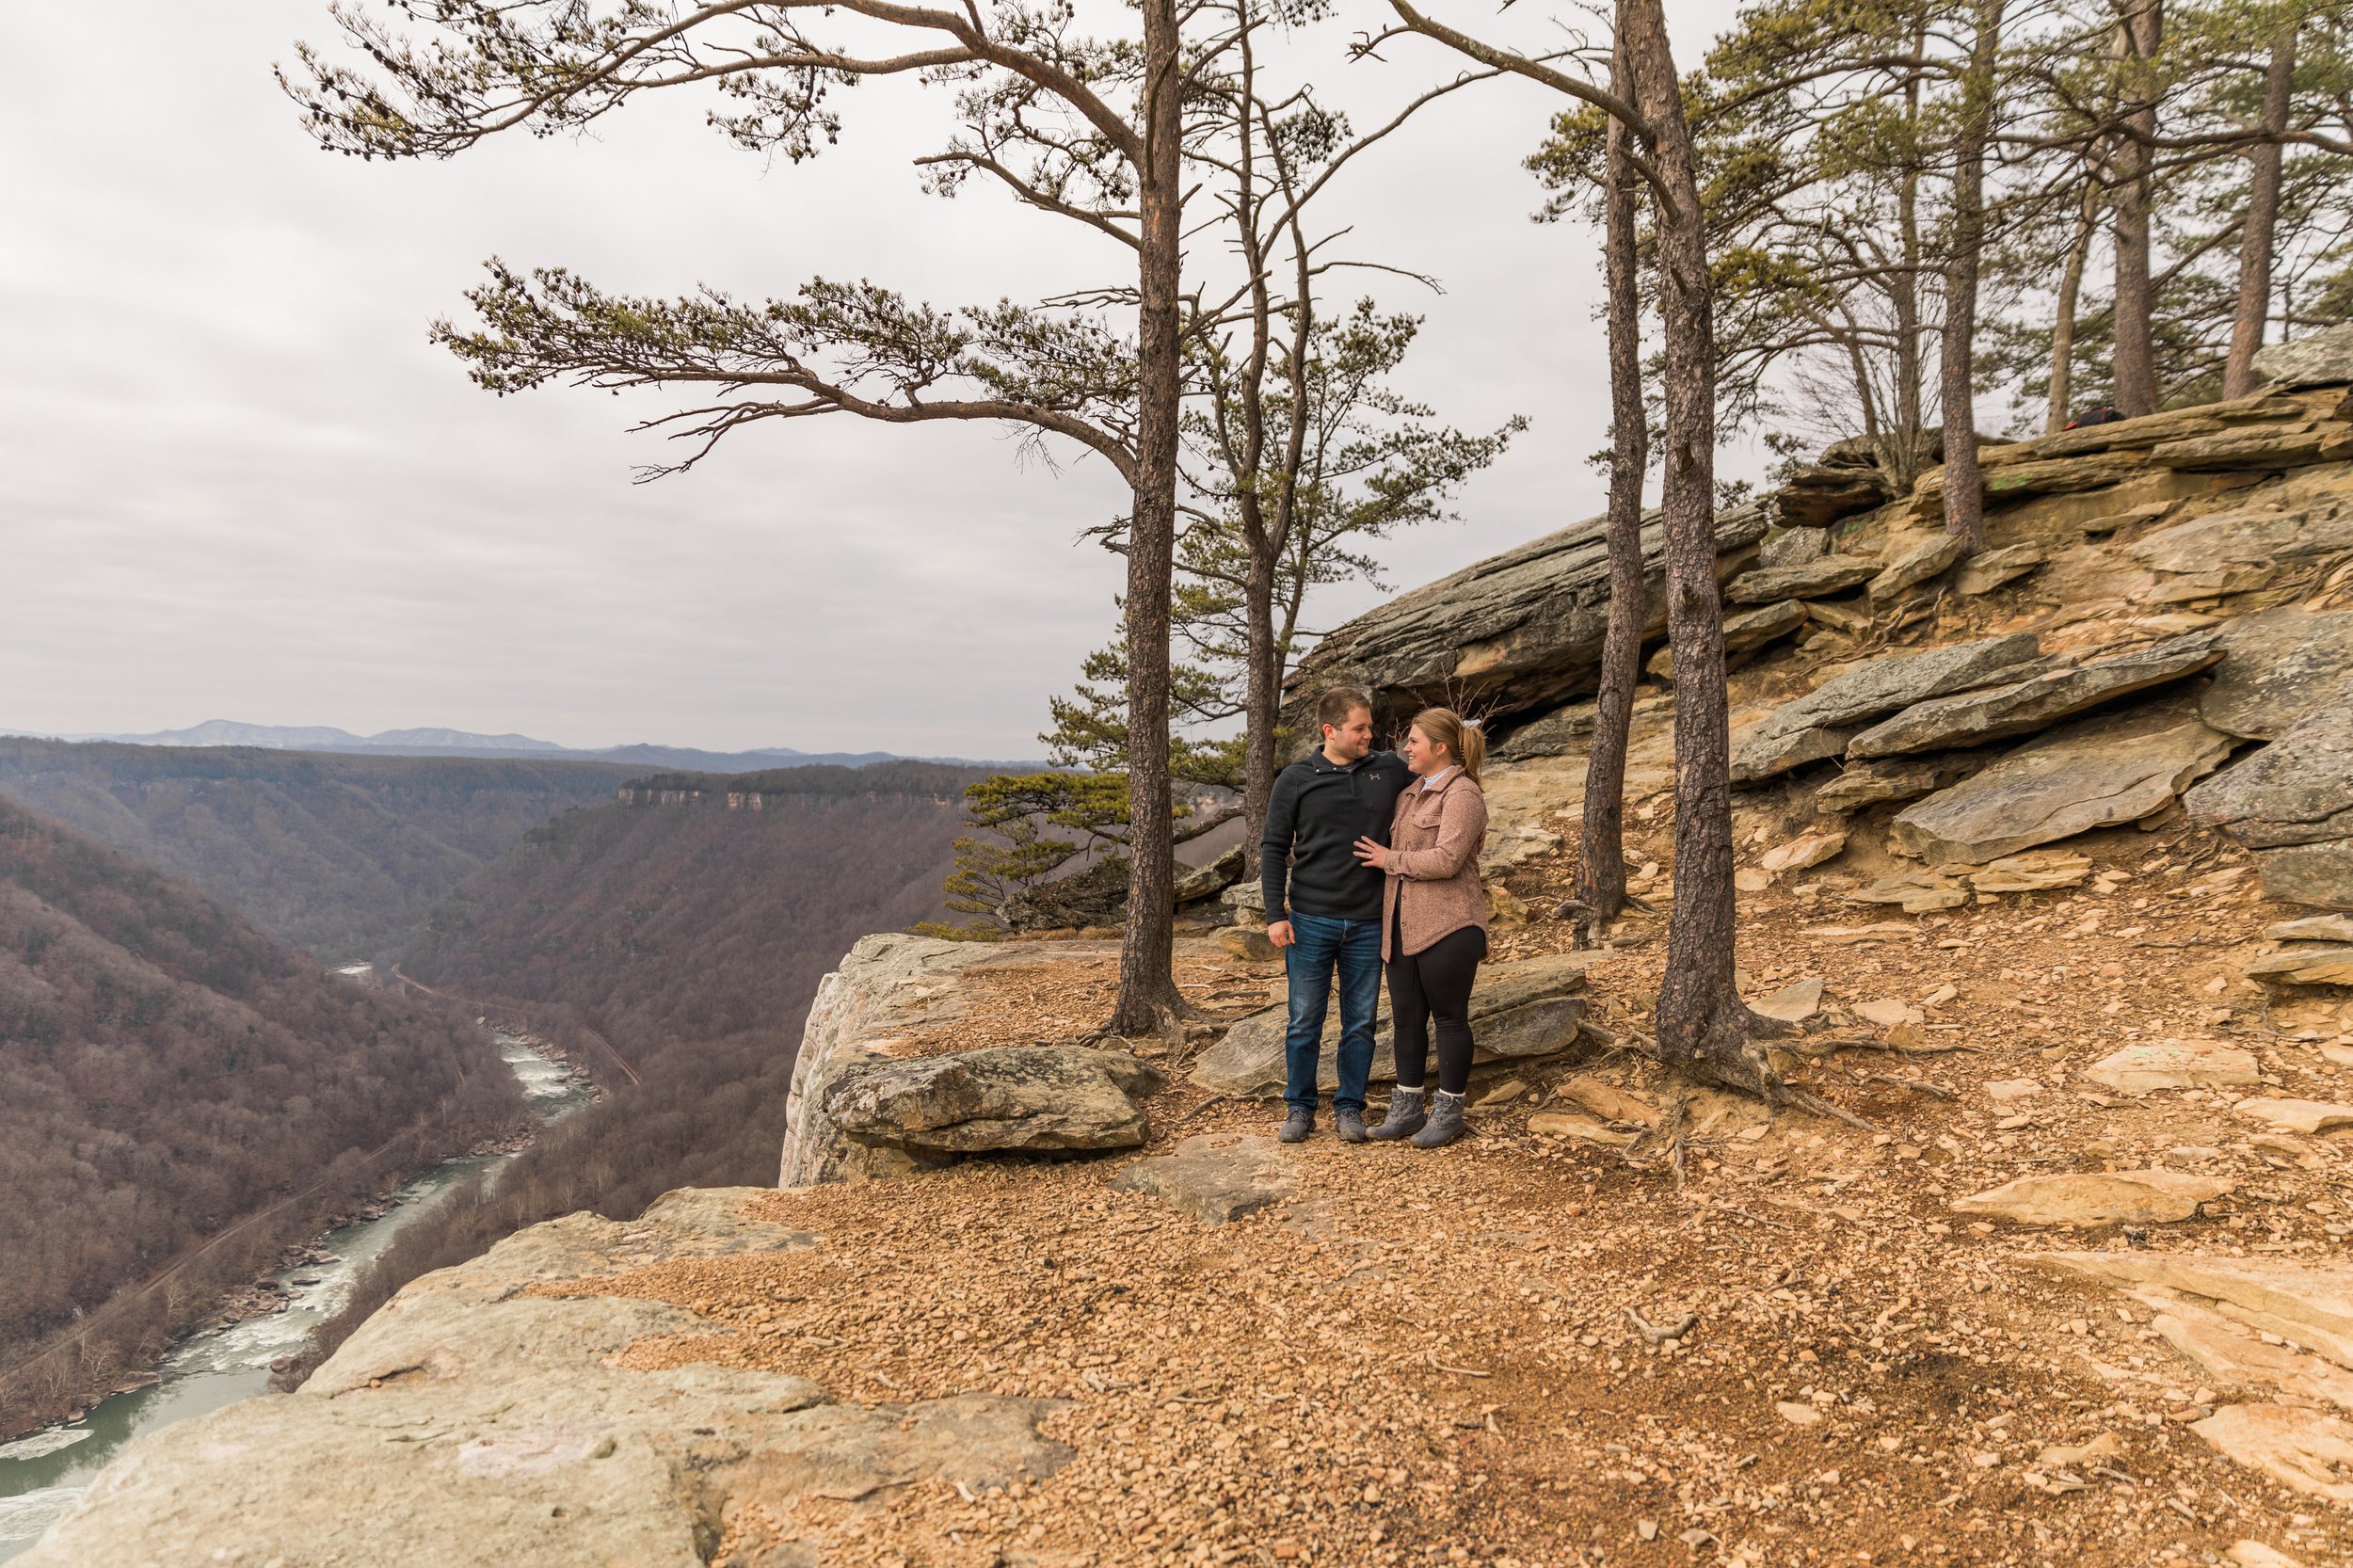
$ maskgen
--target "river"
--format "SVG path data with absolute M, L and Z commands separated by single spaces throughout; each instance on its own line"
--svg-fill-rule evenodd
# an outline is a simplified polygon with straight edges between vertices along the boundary
M 291 1303 L 283 1311 L 249 1318 L 215 1333 L 197 1335 L 174 1346 L 156 1368 L 158 1384 L 102 1400 L 77 1421 L 0 1445 L 0 1563 L 24 1552 L 72 1503 L 99 1471 L 136 1436 L 264 1391 L 272 1361 L 296 1352 L 310 1331 L 344 1304 L 357 1278 L 400 1231 L 466 1177 L 479 1171 L 494 1171 L 514 1158 L 512 1153 L 452 1160 L 434 1166 L 399 1191 L 397 1205 L 379 1218 L 329 1231 L 318 1243 L 339 1261 L 294 1268 L 276 1274 Z M 544 1123 L 552 1122 L 588 1103 L 592 1094 L 566 1066 L 541 1059 L 512 1035 L 499 1033 L 494 1042 Z

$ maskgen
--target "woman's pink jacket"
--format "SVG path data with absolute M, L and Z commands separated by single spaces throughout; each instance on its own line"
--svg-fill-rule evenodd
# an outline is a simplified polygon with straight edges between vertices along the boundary
M 1401 936 L 1404 954 L 1417 953 L 1448 935 L 1469 926 L 1487 927 L 1487 905 L 1477 865 L 1488 816 L 1480 785 L 1458 769 L 1435 789 L 1423 789 L 1417 780 L 1399 797 L 1392 824 L 1390 846 L 1381 864 L 1386 874 L 1382 930 L 1383 961 L 1393 958 L 1393 932 Z

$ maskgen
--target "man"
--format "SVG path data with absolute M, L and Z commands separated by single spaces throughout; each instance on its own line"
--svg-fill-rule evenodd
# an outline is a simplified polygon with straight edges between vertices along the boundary
M 1342 1029 L 1333 1104 L 1337 1136 L 1347 1144 L 1366 1141 L 1365 1096 L 1373 1051 L 1375 1013 L 1381 982 L 1380 935 L 1385 875 L 1358 860 L 1353 848 L 1361 837 L 1386 845 L 1396 801 L 1410 778 L 1404 764 L 1393 752 L 1373 752 L 1371 700 L 1361 691 L 1337 687 L 1317 703 L 1322 745 L 1314 755 L 1285 769 L 1274 784 L 1261 840 L 1262 885 L 1270 940 L 1285 952 L 1289 990 L 1286 1117 L 1278 1135 L 1283 1143 L 1301 1143 L 1312 1134 L 1318 1100 L 1321 1041 L 1336 971 L 1339 987 Z

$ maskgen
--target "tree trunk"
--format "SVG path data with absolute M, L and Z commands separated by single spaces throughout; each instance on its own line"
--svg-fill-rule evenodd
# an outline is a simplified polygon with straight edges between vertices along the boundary
M 2061 276 L 2053 328 L 2045 434 L 2059 434 L 2071 421 L 2073 353 L 2081 286 L 2094 235 L 2098 191 L 2097 181 L 2087 177 L 2073 239 Z
M 1942 383 L 1945 462 L 1944 505 L 1946 533 L 1961 538 L 1972 555 L 1985 547 L 1983 502 L 1974 402 L 1974 340 L 1984 231 L 1983 176 L 1995 88 L 1994 76 L 2004 0 L 1978 0 L 1977 25 L 1955 147 L 1952 249 L 1946 268 L 1945 325 L 1942 354 Z
M 1707 255 L 1692 151 L 1660 0 L 1621 0 L 1620 33 L 1663 184 L 1657 225 L 1665 351 L 1665 468 L 1662 499 L 1669 624 L 1676 683 L 1674 892 L 1665 974 L 1657 1013 L 1657 1050 L 1664 1062 L 1761 1089 L 1773 1080 L 1748 1047 L 1748 1016 L 1734 981 L 1734 898 L 1728 763 L 1728 720 L 1721 598 L 1715 568 L 1713 472 L 1715 367 Z
M 2152 328 L 2151 168 L 2160 91 L 2156 57 L 2162 39 L 2162 0 L 2123 0 L 2127 8 L 2120 20 L 2118 47 L 2126 70 L 2124 122 L 2128 133 L 2121 140 L 2117 161 L 2119 172 L 2115 216 L 2115 257 L 2113 377 L 2115 407 L 2128 418 L 2153 413 L 2157 406 Z
M 1275 732 L 1279 714 L 1282 659 L 1273 622 L 1273 587 L 1276 561 L 1262 530 L 1253 540 L 1244 590 L 1246 625 L 1245 753 L 1243 800 L 1245 880 L 1258 872 L 1259 840 L 1279 764 Z
M 1897 216 L 1902 264 L 1890 284 L 1897 344 L 1893 423 L 1879 451 L 1881 472 L 1897 494 L 1907 493 L 1918 476 L 1926 424 L 1923 407 L 1925 340 L 1920 308 L 1922 248 L 1918 216 L 1920 81 L 1916 73 L 1908 76 L 1903 90 L 1908 161 L 1899 178 Z M 1914 16 L 1911 46 L 1915 56 L 1926 53 L 1927 9 L 1923 5 Z
M 1610 592 L 1596 697 L 1596 712 L 1582 808 L 1577 899 L 1585 905 L 1586 938 L 1593 942 L 1625 908 L 1626 877 L 1623 843 L 1624 777 L 1646 608 L 1641 542 L 1641 493 L 1647 460 L 1646 413 L 1641 382 L 1636 172 L 1626 154 L 1627 129 L 1612 117 L 1608 128 L 1605 259 L 1613 437 L 1606 530 Z M 1623 42 L 1612 57 L 1610 91 L 1623 100 L 1633 97 Z
M 1119 994 L 1110 1032 L 1128 1035 L 1155 1032 L 1171 1025 L 1183 1006 L 1173 978 L 1173 835 L 1170 764 L 1170 628 L 1180 399 L 1181 134 L 1177 26 L 1174 0 L 1144 0 L 1145 168 L 1139 170 L 1140 246 L 1136 459 L 1125 601 L 1128 680 L 1128 901 L 1121 954 Z
M 2251 395 L 2259 387 L 2252 361 L 2263 342 L 2269 308 L 2276 230 L 2281 185 L 2282 146 L 2277 138 L 2286 128 L 2292 105 L 2297 26 L 2292 22 L 2281 25 L 2273 42 L 2266 76 L 2262 128 L 2269 139 L 2255 145 L 2249 154 L 2249 196 L 2242 229 L 2237 303 L 2223 385 L 2225 399 Z
M 1281 659 L 1273 626 L 1273 590 L 1282 547 L 1268 529 L 1264 493 L 1267 416 L 1264 392 L 1273 331 L 1267 235 L 1262 232 L 1257 166 L 1258 137 L 1253 21 L 1246 7 L 1237 11 L 1241 76 L 1235 99 L 1239 184 L 1234 208 L 1238 242 L 1250 275 L 1251 346 L 1239 388 L 1242 430 L 1237 474 L 1237 506 L 1247 556 L 1242 587 L 1244 629 L 1244 745 L 1242 798 L 1244 880 L 1256 879 L 1259 871 L 1259 840 L 1278 767 L 1274 732 L 1279 712 Z

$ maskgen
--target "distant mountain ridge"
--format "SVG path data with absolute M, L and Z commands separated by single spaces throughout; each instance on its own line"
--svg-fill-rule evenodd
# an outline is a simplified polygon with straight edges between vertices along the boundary
M 28 732 L 2 731 L 29 738 L 178 747 L 246 746 L 265 749 L 391 756 L 510 758 L 616 762 L 630 766 L 717 773 L 734 773 L 811 765 L 862 766 L 872 762 L 901 760 L 901 755 L 885 751 L 807 753 L 784 746 L 731 752 L 639 743 L 602 748 L 574 748 L 517 733 L 489 735 L 435 727 L 392 729 L 364 736 L 335 727 L 262 725 L 215 718 L 185 728 L 144 733 L 93 733 L 35 736 Z M 951 765 L 1036 769 L 1045 764 L 925 757 L 912 760 Z

